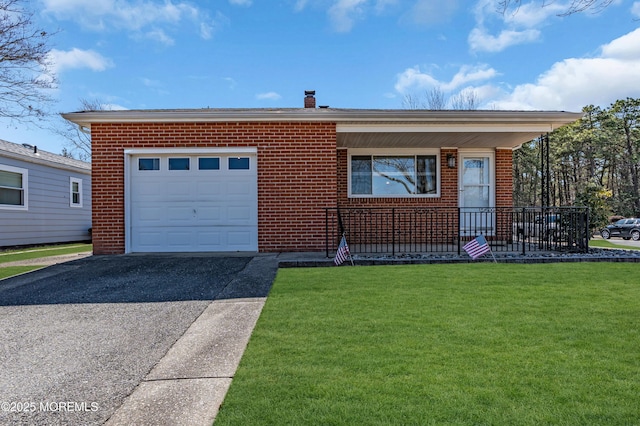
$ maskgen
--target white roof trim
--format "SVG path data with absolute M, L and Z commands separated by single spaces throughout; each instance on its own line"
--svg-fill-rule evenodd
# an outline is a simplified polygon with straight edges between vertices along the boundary
M 381 124 L 386 125 L 393 123 L 404 126 L 412 124 L 433 125 L 450 125 L 455 123 L 459 126 L 472 123 L 479 124 L 535 124 L 546 123 L 551 130 L 581 118 L 583 114 L 559 111 L 529 111 L 471 110 L 442 111 L 420 110 L 382 110 L 317 108 L 299 108 L 297 109 L 200 109 L 178 110 L 130 110 L 108 111 L 87 111 L 62 114 L 64 118 L 88 129 L 95 123 L 176 123 L 217 122 L 331 122 L 356 125 L 371 124 Z

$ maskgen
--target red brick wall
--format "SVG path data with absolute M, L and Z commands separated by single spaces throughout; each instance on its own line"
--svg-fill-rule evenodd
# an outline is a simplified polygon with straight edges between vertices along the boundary
M 496 150 L 496 207 L 513 207 L 513 151 L 509 149 L 510 150 Z
M 339 203 L 342 208 L 407 206 L 458 207 L 458 168 L 449 169 L 446 164 L 447 153 L 457 155 L 456 150 L 441 150 L 441 179 L 440 198 L 348 198 L 347 150 L 336 150 L 335 123 L 120 123 L 120 124 L 92 124 L 93 226 L 94 254 L 119 254 L 125 252 L 124 171 L 124 150 L 140 148 L 257 147 L 258 158 L 258 247 L 261 252 L 290 251 L 323 251 L 325 247 L 325 207 L 333 208 Z M 508 150 L 496 150 L 496 206 L 512 206 L 512 152 Z
M 334 123 L 121 123 L 119 124 L 92 124 L 93 222 L 94 254 L 119 254 L 125 252 L 124 199 L 124 150 L 138 148 L 258 147 L 258 245 L 261 252 L 324 250 L 325 234 L 325 219 L 324 208 L 336 206 L 336 136 Z

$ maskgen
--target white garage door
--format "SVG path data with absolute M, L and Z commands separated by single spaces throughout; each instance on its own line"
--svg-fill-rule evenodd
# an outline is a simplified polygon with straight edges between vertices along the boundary
M 187 252 L 210 251 L 257 251 L 257 178 L 255 154 L 192 154 L 181 154 L 158 155 L 148 154 L 131 155 L 129 163 L 130 171 L 129 211 L 130 217 L 129 238 L 130 252 Z

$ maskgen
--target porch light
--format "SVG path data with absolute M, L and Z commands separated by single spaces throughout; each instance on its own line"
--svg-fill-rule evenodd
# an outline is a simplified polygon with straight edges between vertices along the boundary
M 447 164 L 448 168 L 456 168 L 456 158 L 455 156 L 451 154 L 447 154 Z

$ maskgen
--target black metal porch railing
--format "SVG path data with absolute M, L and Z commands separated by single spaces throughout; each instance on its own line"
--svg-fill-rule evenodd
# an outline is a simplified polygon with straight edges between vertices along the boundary
M 329 258 L 337 248 L 342 232 L 346 233 L 350 251 L 354 254 L 384 254 L 393 256 L 414 253 L 454 253 L 461 254 L 463 245 L 477 235 L 484 235 L 493 252 L 509 252 L 525 254 L 536 251 L 588 252 L 589 230 L 588 207 L 518 207 L 462 208 L 432 207 L 427 208 L 399 207 L 394 208 L 326 208 L 326 253 Z

